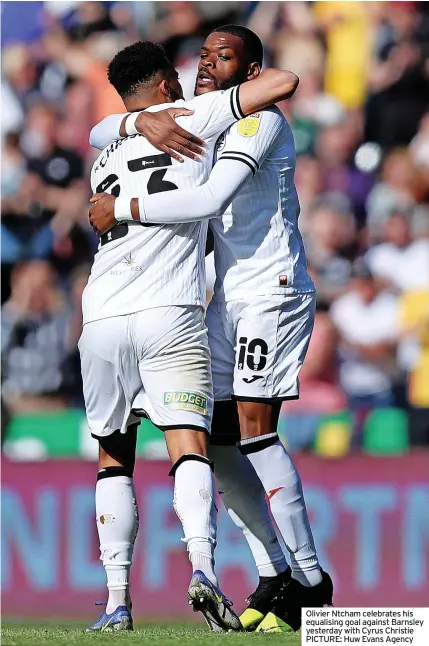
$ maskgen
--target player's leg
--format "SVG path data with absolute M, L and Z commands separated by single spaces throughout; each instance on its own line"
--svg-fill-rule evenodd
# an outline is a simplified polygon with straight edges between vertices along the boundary
M 215 403 L 211 437 L 209 449 L 209 456 L 213 461 L 218 488 L 224 504 L 232 520 L 242 531 L 250 547 L 261 581 L 276 577 L 287 569 L 287 563 L 279 542 L 270 516 L 263 486 L 253 467 L 247 457 L 242 455 L 237 446 L 223 443 L 228 440 L 222 436 L 222 431 L 225 427 L 234 428 L 236 419 L 236 427 L 239 432 L 237 408 L 236 403 L 232 400 Z
M 283 306 L 260 303 L 242 309 L 237 327 L 237 359 L 234 380 L 234 391 L 238 406 L 241 432 L 240 451 L 247 456 L 258 474 L 267 493 L 274 519 L 290 554 L 292 570 L 292 580 L 288 585 L 289 592 L 299 586 L 301 593 L 295 597 L 305 597 L 312 600 L 313 605 L 324 605 L 318 603 L 318 592 L 329 603 L 327 576 L 322 572 L 316 553 L 299 475 L 291 458 L 277 435 L 277 426 L 282 400 L 298 397 L 298 375 L 308 347 L 314 320 L 314 301 L 311 295 L 287 299 Z
M 246 599 L 246 608 L 239 617 L 244 629 L 250 631 L 255 630 L 267 613 L 272 610 L 277 599 L 290 579 L 290 571 L 273 525 L 262 484 L 248 458 L 240 453 L 237 446 L 216 444 L 209 447 L 209 454 L 214 461 L 218 488 L 227 511 L 233 521 L 242 532 L 250 548 L 258 570 L 259 578 L 257 587 Z M 231 430 L 231 420 L 237 419 L 237 429 L 239 430 L 238 418 L 235 401 L 216 402 L 214 408 L 214 421 L 213 430 L 225 428 L 225 422 Z M 222 437 L 219 433 L 213 440 L 222 442 Z M 221 419 L 225 420 L 221 427 Z
M 96 489 L 96 515 L 100 546 L 101 559 L 106 572 L 108 592 L 107 607 L 89 631 L 132 630 L 131 603 L 129 588 L 129 576 L 135 540 L 138 528 L 138 511 L 133 482 L 136 438 L 138 419 L 130 415 L 130 408 L 125 391 L 142 387 L 136 364 L 133 372 L 131 357 L 127 355 L 126 338 L 126 317 L 118 317 L 92 323 L 85 326 L 79 343 L 86 410 L 90 432 L 99 442 L 99 466 Z M 129 373 L 124 384 L 120 367 L 122 358 L 129 365 Z
M 164 433 L 168 450 L 172 465 L 170 474 L 174 479 L 174 508 L 178 517 L 181 521 L 193 571 L 200 570 L 217 587 L 218 582 L 214 569 L 214 550 L 216 543 L 217 515 L 215 503 L 215 494 L 213 476 L 213 466 L 207 455 L 207 432 L 202 429 L 198 430 L 184 428 L 180 429 L 169 429 L 165 428 Z
M 213 466 L 207 455 L 207 443 L 211 422 L 213 403 L 210 357 L 202 308 L 195 307 L 164 307 L 145 312 L 146 320 L 151 321 L 152 333 L 149 337 L 150 341 L 139 348 L 141 378 L 146 392 L 146 414 L 158 428 L 164 431 L 172 465 L 170 475 L 174 477 L 174 508 L 182 524 L 193 573 L 188 591 L 189 600 L 195 610 L 201 610 L 210 626 L 214 628 L 239 630 L 241 626 L 238 618 L 232 610 L 231 603 L 218 587 L 214 566 L 214 551 L 216 543 L 217 517 L 213 471 Z
M 136 441 L 138 424 L 133 424 L 127 428 L 126 434 L 122 434 L 118 430 L 111 435 L 99 439 L 99 470 L 97 475 L 96 496 L 96 509 L 97 527 L 100 543 L 101 559 L 107 575 L 108 598 L 106 610 L 108 615 L 121 606 L 125 606 L 131 611 L 131 598 L 129 590 L 129 578 L 134 544 L 138 529 L 138 510 L 133 480 Z
M 218 488 L 227 511 L 234 523 L 242 530 L 253 556 L 259 575 L 259 583 L 257 589 L 248 598 L 248 607 L 240 617 L 244 629 L 254 629 L 273 606 L 273 602 L 290 576 L 290 572 L 278 540 L 269 511 L 263 486 L 248 458 L 242 455 L 236 445 L 240 438 L 240 429 L 236 402 L 230 399 L 232 390 L 235 355 L 233 346 L 227 337 L 220 304 L 213 300 L 210 304 L 206 315 L 212 364 L 212 371 L 215 399 L 209 450 L 209 456 L 214 464 Z

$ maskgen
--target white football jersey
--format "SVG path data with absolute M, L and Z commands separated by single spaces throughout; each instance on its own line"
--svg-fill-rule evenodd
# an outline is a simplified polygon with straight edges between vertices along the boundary
M 302 239 L 298 227 L 300 207 L 294 182 L 295 160 L 295 144 L 290 126 L 279 110 L 273 107 L 252 115 L 232 125 L 226 133 L 220 137 L 217 146 L 217 164 L 223 159 L 233 159 L 248 165 L 255 174 L 240 190 L 223 216 L 209 221 L 215 237 L 215 267 L 216 271 L 215 296 L 220 300 L 229 301 L 270 294 L 288 294 L 313 292 L 315 287 L 307 271 L 307 263 Z
M 84 323 L 109 317 L 128 314 L 154 307 L 173 305 L 205 305 L 205 281 L 204 256 L 207 222 L 167 225 L 143 225 L 133 222 L 122 222 L 102 236 L 82 301 Z M 179 163 L 152 147 L 143 135 L 136 135 L 116 141 L 104 149 L 94 164 L 91 173 L 91 185 L 93 192 L 109 192 L 116 196 L 128 197 L 194 187 L 206 182 L 212 167 L 216 140 L 223 131 L 242 116 L 238 100 L 238 86 L 224 92 L 207 93 L 188 102 L 180 101 L 150 107 L 150 111 L 183 106 L 195 111 L 192 116 L 181 117 L 177 120 L 183 127 L 204 139 L 207 145 L 206 154 L 200 162 L 185 159 L 184 163 Z

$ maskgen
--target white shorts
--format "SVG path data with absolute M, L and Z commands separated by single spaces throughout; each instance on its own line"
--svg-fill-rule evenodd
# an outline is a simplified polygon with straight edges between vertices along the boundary
M 210 302 L 206 316 L 206 322 L 209 334 L 215 400 L 225 400 L 233 398 L 242 401 L 277 400 L 297 399 L 299 395 L 299 373 L 306 354 L 313 329 L 316 297 L 314 293 L 289 296 L 280 296 L 262 297 L 252 303 L 241 301 L 219 302 L 214 299 Z
M 213 402 L 213 395 L 207 334 L 202 308 L 195 306 L 170 306 L 150 309 L 133 314 L 94 321 L 85 325 L 79 342 L 86 413 L 91 434 L 96 437 L 107 436 L 118 430 L 125 432 L 128 426 L 138 423 L 140 417 L 147 417 L 162 430 L 178 428 L 187 428 L 210 431 Z

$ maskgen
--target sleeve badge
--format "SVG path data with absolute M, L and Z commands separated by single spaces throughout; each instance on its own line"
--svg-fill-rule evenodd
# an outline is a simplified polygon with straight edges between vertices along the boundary
M 252 137 L 258 132 L 262 115 L 261 113 L 255 113 L 239 121 L 237 126 L 239 134 L 244 137 Z

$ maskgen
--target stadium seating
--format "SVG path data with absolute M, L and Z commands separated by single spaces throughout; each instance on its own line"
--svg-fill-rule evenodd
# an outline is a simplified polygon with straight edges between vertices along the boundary
M 314 444 L 314 449 L 316 453 L 322 457 L 329 458 L 338 458 L 342 457 L 348 453 L 350 448 L 351 430 L 351 423 L 350 414 L 346 411 L 332 415 L 326 416 L 322 418 Z
M 365 452 L 375 455 L 400 455 L 406 452 L 409 447 L 407 414 L 404 410 L 396 408 L 380 408 L 370 412 L 365 422 L 363 433 L 363 448 Z

